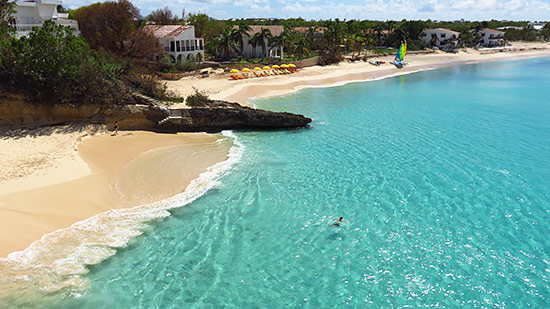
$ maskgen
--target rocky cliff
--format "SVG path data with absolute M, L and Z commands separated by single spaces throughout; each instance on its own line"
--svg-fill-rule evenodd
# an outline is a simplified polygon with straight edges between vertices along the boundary
M 107 105 L 103 106 L 58 104 L 50 105 L 33 104 L 26 102 L 24 97 L 12 96 L 1 96 L 0 101 L 0 127 L 34 126 L 51 125 L 81 122 L 94 123 L 102 123 L 112 128 L 114 121 L 118 120 L 120 130 L 144 130 L 160 132 L 183 132 L 216 131 L 227 129 L 269 129 L 302 127 L 310 123 L 311 119 L 303 116 L 289 113 L 275 112 L 244 107 L 238 104 L 220 101 L 211 101 L 199 107 L 179 109 L 171 109 L 160 103 L 145 97 L 139 97 L 142 104 L 126 105 Z
M 210 101 L 207 106 L 196 107 L 185 109 L 169 109 L 169 116 L 159 122 L 157 130 L 162 131 L 217 131 L 227 129 L 269 129 L 303 127 L 310 123 L 311 119 L 300 115 L 284 112 L 275 112 L 264 110 L 244 107 L 236 103 L 232 103 L 221 101 Z

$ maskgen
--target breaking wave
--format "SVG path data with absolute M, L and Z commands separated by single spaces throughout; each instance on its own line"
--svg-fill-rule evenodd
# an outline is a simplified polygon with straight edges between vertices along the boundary
M 32 306 L 34 300 L 63 295 L 78 296 L 86 291 L 90 283 L 82 276 L 89 271 L 88 266 L 97 264 L 115 254 L 118 249 L 126 247 L 133 238 L 142 234 L 144 229 L 153 221 L 170 216 L 171 209 L 185 206 L 203 195 L 212 188 L 220 184 L 220 178 L 240 159 L 245 148 L 231 131 L 223 131 L 222 136 L 232 139 L 233 143 L 229 151 L 227 159 L 210 167 L 188 185 L 185 191 L 165 200 L 149 204 L 123 209 L 109 210 L 82 221 L 77 222 L 69 227 L 47 234 L 24 250 L 11 253 L 5 258 L 0 259 L 0 307 L 7 305 Z

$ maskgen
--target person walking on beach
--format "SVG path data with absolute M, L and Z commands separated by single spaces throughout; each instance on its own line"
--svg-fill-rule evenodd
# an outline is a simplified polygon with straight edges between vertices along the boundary
M 115 120 L 114 125 L 114 129 L 115 131 L 113 135 L 117 135 L 118 133 L 119 125 L 118 127 L 118 122 L 119 121 Z
M 339 220 L 338 218 L 335 223 L 330 226 L 332 227 L 338 227 L 342 224 L 343 220 L 343 219 L 342 215 L 340 218 L 339 216 Z

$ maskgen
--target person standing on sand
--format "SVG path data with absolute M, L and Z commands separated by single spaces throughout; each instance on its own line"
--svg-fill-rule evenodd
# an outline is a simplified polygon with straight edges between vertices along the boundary
M 118 133 L 119 125 L 118 127 L 118 122 L 119 121 L 115 120 L 114 125 L 114 129 L 115 131 L 113 135 L 117 135 Z

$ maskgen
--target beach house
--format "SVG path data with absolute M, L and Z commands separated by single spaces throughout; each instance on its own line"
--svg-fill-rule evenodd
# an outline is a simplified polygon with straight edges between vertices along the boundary
M 369 35 L 374 35 L 379 42 L 377 43 L 383 44 L 383 43 L 388 36 L 393 33 L 393 30 L 386 30 L 370 28 L 364 31 L 365 34 Z
M 537 22 L 530 22 L 529 21 L 528 26 L 533 28 L 535 30 L 539 31 L 545 28 L 546 24 L 545 23 Z
M 279 36 L 284 31 L 284 27 L 279 25 L 253 25 L 249 26 L 251 30 L 246 33 L 242 35 L 243 39 L 243 50 L 241 56 L 248 58 L 261 58 L 266 55 L 262 55 L 262 46 L 259 45 L 255 46 L 248 41 L 256 34 L 259 33 L 264 29 L 268 29 L 272 36 Z M 283 46 L 276 46 L 265 37 L 264 43 L 267 48 L 266 53 L 269 58 L 275 58 L 282 59 L 283 55 Z M 234 26 L 233 29 L 239 29 L 239 26 Z M 234 50 L 234 54 L 236 54 L 238 50 Z
M 142 30 L 153 35 L 156 38 L 171 62 L 190 60 L 200 62 L 204 61 L 204 38 L 195 38 L 195 28 L 191 25 L 147 25 L 142 28 Z M 161 60 L 161 55 L 157 55 L 155 60 L 157 61 Z
M 313 29 L 313 37 L 317 39 L 322 38 L 326 29 L 327 31 L 327 28 L 323 27 L 317 27 Z M 307 34 L 312 29 L 309 27 L 294 27 L 293 30 L 302 34 Z
M 45 20 L 52 19 L 56 24 L 71 27 L 75 36 L 80 34 L 77 21 L 68 19 L 68 13 L 59 13 L 58 9 L 63 2 L 59 0 L 30 0 L 28 1 L 17 1 L 15 11 L 13 15 L 13 24 L 15 28 L 17 38 L 28 35 L 33 27 L 41 27 Z
M 437 28 L 433 29 L 424 29 L 420 36 L 421 40 L 423 40 L 428 46 L 433 47 L 437 47 L 441 49 L 453 49 L 457 47 L 459 42 L 459 32 L 453 31 L 449 29 L 443 28 Z
M 482 43 L 484 47 L 491 47 L 504 46 L 504 36 L 505 32 L 497 30 L 486 28 L 479 30 L 479 34 L 483 37 L 483 43 Z

